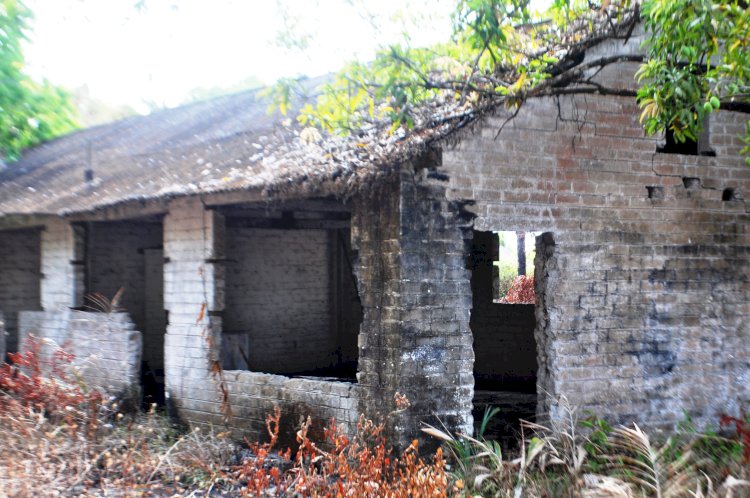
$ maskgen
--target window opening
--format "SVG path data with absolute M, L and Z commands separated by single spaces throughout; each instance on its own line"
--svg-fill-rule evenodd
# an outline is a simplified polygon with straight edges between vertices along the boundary
M 665 145 L 657 147 L 657 152 L 667 154 L 675 154 L 699 156 L 716 156 L 715 151 L 710 148 L 709 141 L 710 137 L 709 120 L 705 118 L 701 132 L 697 140 L 693 140 L 688 138 L 683 142 L 679 142 L 675 137 L 673 130 L 669 129 L 665 130 Z
M 492 232 L 497 239 L 497 249 L 495 253 L 493 264 L 493 302 L 505 304 L 534 304 L 535 300 L 534 287 L 534 262 L 536 247 L 535 239 L 542 232 L 526 231 L 499 231 Z
M 244 217 L 241 208 L 226 212 L 225 307 L 222 328 L 222 365 L 225 370 L 245 370 L 299 377 L 311 377 L 350 381 L 356 381 L 358 353 L 358 334 L 363 315 L 353 271 L 354 254 L 350 244 L 350 214 L 340 210 L 293 209 L 289 207 L 284 210 L 264 210 L 262 215 L 249 207 Z

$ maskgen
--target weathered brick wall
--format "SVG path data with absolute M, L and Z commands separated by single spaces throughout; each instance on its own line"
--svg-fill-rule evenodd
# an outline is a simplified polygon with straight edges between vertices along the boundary
M 352 215 L 352 246 L 354 257 L 353 265 L 362 306 L 363 318 L 358 339 L 359 352 L 357 380 L 361 390 L 360 410 L 371 418 L 379 420 L 394 409 L 394 394 L 401 390 L 401 318 L 400 293 L 401 289 L 400 268 L 401 257 L 399 238 L 399 221 L 400 217 L 399 196 L 400 188 L 397 179 L 393 179 L 355 200 Z M 388 420 L 392 430 L 397 423 L 393 420 Z
M 330 235 L 326 230 L 290 230 L 247 228 L 228 228 L 226 246 L 228 256 L 226 266 L 226 306 L 223 323 L 223 338 L 230 334 L 245 337 L 243 349 L 250 363 L 249 367 L 243 363 L 225 367 L 271 373 L 287 373 L 308 372 L 335 364 L 338 337 L 332 315 Z
M 165 360 L 166 394 L 168 402 L 176 415 L 194 422 L 204 422 L 221 423 L 221 413 L 217 388 L 210 377 L 211 361 L 218 359 L 215 352 L 220 346 L 220 335 L 213 333 L 220 328 L 220 320 L 214 313 L 223 309 L 223 296 L 214 289 L 223 286 L 220 266 L 210 262 L 221 257 L 220 247 L 214 243 L 216 233 L 220 233 L 222 221 L 216 213 L 206 210 L 199 199 L 179 199 L 170 204 L 170 210 L 164 220 L 164 302 L 169 318 L 165 340 Z
M 226 376 L 232 410 L 231 425 L 236 435 L 266 438 L 265 416 L 273 412 L 275 405 L 281 409 L 282 417 L 280 436 L 280 447 L 295 447 L 295 435 L 300 423 L 309 415 L 312 419 L 311 435 L 319 441 L 323 441 L 323 430 L 333 418 L 346 431 L 351 434 L 356 426 L 361 388 L 356 384 L 346 382 L 326 381 L 310 378 L 290 378 L 285 376 L 245 371 L 227 371 Z
M 471 215 L 465 211 L 463 203 L 446 200 L 445 179 L 428 169 L 411 170 L 404 167 L 400 179 L 400 275 L 401 335 L 397 360 L 400 366 L 397 382 L 400 391 L 412 400 L 412 408 L 400 418 L 401 426 L 397 428 L 402 438 L 419 434 L 419 422 L 442 423 L 451 428 L 465 432 L 471 432 L 473 421 L 471 411 L 474 381 L 472 371 L 474 360 L 469 322 L 472 297 L 467 259 L 472 237 Z
M 5 317 L 5 350 L 12 352 L 18 349 L 18 338 L 17 315 L 20 310 L 40 310 L 40 286 L 41 274 L 40 270 L 41 250 L 40 232 L 37 228 L 23 230 L 6 230 L 0 231 L 0 309 Z
M 29 333 L 46 340 L 43 353 L 51 354 L 55 347 L 61 347 L 66 351 L 75 354 L 73 366 L 86 384 L 93 387 L 97 387 L 132 402 L 139 401 L 140 364 L 142 348 L 141 337 L 127 313 L 90 313 L 70 310 L 42 312 L 24 311 L 19 314 L 19 326 L 24 339 Z
M 748 319 L 750 296 L 750 238 L 746 229 L 750 217 L 744 198 L 750 190 L 750 172 L 738 154 L 745 116 L 725 111 L 712 116 L 710 143 L 717 157 L 705 157 L 655 153 L 659 138 L 646 138 L 638 121 L 639 111 L 633 99 L 596 96 L 579 96 L 529 102 L 495 139 L 506 115 L 491 116 L 444 150 L 442 166 L 435 171 L 449 179 L 448 200 L 474 201 L 475 230 L 530 230 L 551 232 L 554 242 L 537 268 L 544 295 L 536 332 L 538 346 L 540 410 L 557 411 L 557 397 L 564 394 L 573 403 L 620 421 L 636 419 L 650 424 L 672 425 L 688 414 L 699 423 L 715 423 L 718 412 L 736 413 L 741 402 L 750 398 L 750 359 Z M 444 216 L 434 216 L 434 223 L 444 224 Z

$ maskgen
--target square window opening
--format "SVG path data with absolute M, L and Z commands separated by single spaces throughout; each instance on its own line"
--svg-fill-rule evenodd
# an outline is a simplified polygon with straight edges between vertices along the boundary
M 222 365 L 225 370 L 246 370 L 297 377 L 313 377 L 356 382 L 358 354 L 358 334 L 363 314 L 353 270 L 354 253 L 350 245 L 350 216 L 348 212 L 336 211 L 287 210 L 281 211 L 265 210 L 262 217 L 226 215 L 225 308 L 222 319 Z

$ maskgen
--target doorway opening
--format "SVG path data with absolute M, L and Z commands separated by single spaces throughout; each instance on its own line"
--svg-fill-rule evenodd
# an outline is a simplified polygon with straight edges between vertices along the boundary
M 152 217 L 115 221 L 81 223 L 76 226 L 76 233 L 84 248 L 83 256 L 85 291 L 83 310 L 91 312 L 126 311 L 142 336 L 141 385 L 144 409 L 153 404 L 164 406 L 164 337 L 167 325 L 167 313 L 164 308 L 164 276 L 163 225 L 161 215 Z
M 474 231 L 469 264 L 471 271 L 472 307 L 470 326 L 473 336 L 475 357 L 473 414 L 477 432 L 486 412 L 499 407 L 498 413 L 491 419 L 482 436 L 503 441 L 506 445 L 512 445 L 519 430 L 519 419 L 535 420 L 537 404 L 537 345 L 535 339 L 537 293 L 540 287 L 534 283 L 534 275 L 542 273 L 544 263 L 543 252 L 537 257 L 537 248 L 543 237 L 542 232 L 524 231 Z

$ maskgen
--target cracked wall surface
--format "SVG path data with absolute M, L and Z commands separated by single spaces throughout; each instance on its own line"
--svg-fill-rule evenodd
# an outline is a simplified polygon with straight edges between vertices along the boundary
M 482 231 L 536 229 L 554 234 L 554 254 L 546 265 L 543 310 L 537 312 L 540 412 L 557 412 L 559 395 L 566 395 L 571 402 L 617 421 L 636 420 L 654 425 L 672 426 L 688 415 L 700 424 L 715 424 L 719 412 L 737 413 L 741 404 L 750 398 L 750 304 L 750 237 L 748 233 L 750 173 L 740 154 L 745 115 L 723 111 L 711 115 L 709 140 L 716 157 L 657 153 L 661 137 L 646 137 L 638 120 L 639 112 L 634 99 L 589 95 L 531 101 L 497 134 L 508 115 L 501 112 L 482 121 L 443 150 L 443 164 L 435 171 L 448 177 L 447 200 L 473 200 L 474 228 Z

